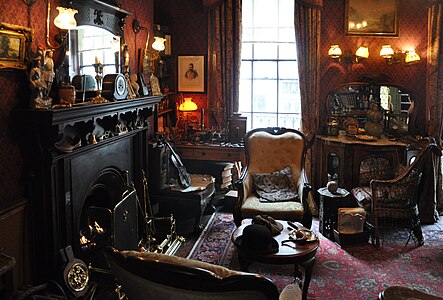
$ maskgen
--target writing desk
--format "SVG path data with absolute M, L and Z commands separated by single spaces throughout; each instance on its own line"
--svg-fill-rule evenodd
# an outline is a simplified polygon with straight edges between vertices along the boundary
M 176 144 L 175 148 L 180 157 L 184 159 L 200 160 L 209 161 L 219 161 L 232 162 L 241 161 L 243 165 L 245 162 L 245 151 L 243 146 L 236 146 L 238 147 L 230 146 L 213 145 L 197 144 Z

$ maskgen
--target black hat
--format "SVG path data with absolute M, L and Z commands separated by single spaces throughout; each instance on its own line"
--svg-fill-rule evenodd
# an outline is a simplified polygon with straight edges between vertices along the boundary
M 283 229 L 283 225 L 279 222 L 276 221 L 273 217 L 266 215 L 257 215 L 253 217 L 252 222 L 254 224 L 259 224 L 264 225 L 270 230 L 272 235 L 275 236 L 279 234 Z
M 242 235 L 236 238 L 235 242 L 238 247 L 252 252 L 263 254 L 268 254 L 278 252 L 279 247 L 278 243 L 272 236 L 271 231 L 264 225 L 256 224 L 252 224 L 245 227 Z

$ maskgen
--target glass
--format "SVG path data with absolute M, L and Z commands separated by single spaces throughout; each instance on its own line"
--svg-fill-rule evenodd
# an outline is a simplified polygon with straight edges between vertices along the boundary
M 275 59 L 277 56 L 277 44 L 271 43 L 257 43 L 255 44 L 254 45 L 254 59 Z
M 288 128 L 298 129 L 299 131 L 301 124 L 301 115 L 299 114 L 279 114 L 278 117 L 278 126 Z
M 240 84 L 239 95 L 239 111 L 242 112 L 249 112 L 251 111 L 252 93 L 252 80 L 250 80 L 242 79 Z
M 279 54 L 278 58 L 281 59 L 289 59 L 296 60 L 297 58 L 296 52 L 297 54 L 296 44 L 294 43 L 286 43 L 284 44 L 279 44 Z
M 252 94 L 253 92 L 253 112 L 272 112 L 277 113 L 277 103 L 276 99 L 277 89 L 277 80 L 254 80 Z
M 280 61 L 278 64 L 279 70 L 278 68 L 279 75 L 279 79 L 282 80 L 294 79 L 298 79 L 298 65 L 296 61 Z
M 273 127 L 277 126 L 277 116 L 276 114 L 262 113 L 254 113 L 252 117 L 252 125 L 254 128 L 265 127 Z
M 277 79 L 277 63 L 275 62 L 259 61 L 255 61 L 253 64 L 253 78 L 254 80 L 261 79 Z

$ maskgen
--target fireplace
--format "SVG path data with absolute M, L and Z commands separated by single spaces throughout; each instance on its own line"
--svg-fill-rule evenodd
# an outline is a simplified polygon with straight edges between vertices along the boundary
M 74 256 L 87 262 L 92 262 L 103 246 L 112 245 L 119 249 L 136 249 L 141 235 L 138 214 L 139 204 L 137 198 L 143 201 L 143 173 L 148 174 L 148 137 L 150 129 L 148 119 L 153 113 L 154 106 L 162 98 L 155 96 L 131 100 L 54 110 L 41 110 L 25 109 L 17 110 L 16 119 L 22 130 L 23 146 L 27 163 L 26 173 L 30 182 L 28 191 L 30 220 L 32 275 L 36 283 L 52 278 L 59 273 L 62 264 L 60 250 L 72 245 Z M 61 152 L 54 147 L 55 143 L 63 138 L 68 128 L 74 128 L 80 139 L 82 145 L 71 152 Z M 89 135 L 98 129 L 113 133 L 116 127 L 126 128 L 122 131 L 92 143 Z

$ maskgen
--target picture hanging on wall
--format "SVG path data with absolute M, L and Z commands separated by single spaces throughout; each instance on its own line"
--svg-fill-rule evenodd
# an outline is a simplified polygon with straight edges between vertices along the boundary
M 178 92 L 204 92 L 205 75 L 204 60 L 204 56 L 178 56 Z
M 30 42 L 32 39 L 32 29 L 16 25 L 0 22 L 0 69 L 15 69 L 26 70 L 26 62 L 25 62 L 28 58 L 28 51 Z
M 345 11 L 345 31 L 346 35 L 359 35 L 382 36 L 398 36 L 398 0 L 346 0 Z

